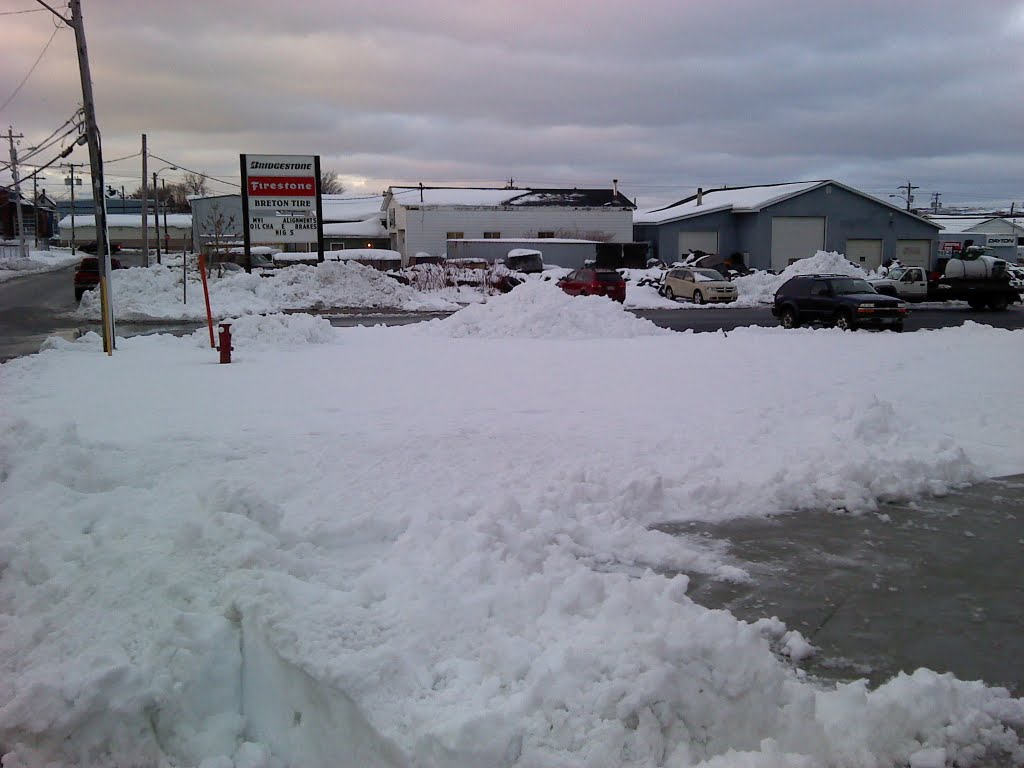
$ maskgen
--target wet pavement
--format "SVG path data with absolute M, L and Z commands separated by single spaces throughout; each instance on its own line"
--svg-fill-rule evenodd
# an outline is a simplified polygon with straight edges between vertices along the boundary
M 845 513 L 797 513 L 766 519 L 737 521 L 714 525 L 697 523 L 657 526 L 661 530 L 725 542 L 730 556 L 753 577 L 749 583 L 737 584 L 692 577 L 690 595 L 696 602 L 712 608 L 725 608 L 745 621 L 774 616 L 800 632 L 820 650 L 800 665 L 812 674 L 834 680 L 868 678 L 874 685 L 899 672 L 925 667 L 967 680 L 980 679 L 1024 695 L 1024 474 L 985 482 L 951 495 L 904 504 L 883 504 L 877 513 L 857 516 Z

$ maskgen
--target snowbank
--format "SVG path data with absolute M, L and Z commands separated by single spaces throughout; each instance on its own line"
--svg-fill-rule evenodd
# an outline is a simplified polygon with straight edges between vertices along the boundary
M 15 255 L 10 255 L 0 258 L 0 283 L 24 275 L 52 271 L 77 263 L 82 258 L 82 254 L 71 254 L 69 249 L 55 248 L 51 250 L 30 250 L 28 259 Z M 5 246 L 5 253 L 16 250 L 16 246 Z
M 108 358 L 94 334 L 3 365 L 0 422 L 0 740 L 9 768 L 59 764 L 280 768 L 275 756 L 293 765 L 480 766 L 838 766 L 1020 763 L 1024 701 L 982 684 L 920 670 L 870 690 L 863 682 L 830 686 L 807 680 L 792 665 L 812 648 L 779 621 L 743 622 L 690 601 L 686 573 L 730 579 L 748 578 L 704 540 L 652 531 L 651 523 L 819 509 L 871 510 L 879 500 L 941 491 L 985 475 L 1024 471 L 1024 444 L 1002 426 L 1024 424 L 1024 402 L 1014 391 L 1023 377 L 1022 334 L 976 326 L 906 335 L 751 329 L 723 334 L 674 334 L 580 341 L 553 338 L 536 324 L 510 329 L 498 300 L 482 307 L 475 338 L 449 339 L 460 323 L 435 324 L 439 338 L 411 327 L 333 329 L 299 316 L 240 320 L 234 365 L 225 366 L 198 340 L 159 336 L 125 338 Z M 568 334 L 623 315 L 620 306 L 519 289 L 503 299 Z M 82 384 L 118 395 L 82 408 Z M 677 408 L 635 406 L 663 392 Z M 999 378 L 976 376 L 993 358 L 1003 361 Z M 946 407 L 950 392 L 971 391 L 955 410 Z M 250 344 L 276 332 L 285 344 Z M 546 338 L 481 339 L 511 333 Z M 561 319 L 579 308 L 582 326 Z
M 439 336 L 492 338 L 507 337 L 534 338 L 606 338 L 610 339 L 672 334 L 672 332 L 624 311 L 622 305 L 607 298 L 595 296 L 571 297 L 551 282 L 527 281 L 507 294 L 489 297 L 486 303 L 469 306 L 447 318 L 432 321 L 414 328 L 417 332 Z
M 737 287 L 740 296 L 734 306 L 751 306 L 761 304 L 772 304 L 775 292 L 788 280 L 796 275 L 824 273 L 847 275 L 866 279 L 867 274 L 862 268 L 849 261 L 841 253 L 818 251 L 815 256 L 797 261 L 777 275 L 766 272 L 759 272 L 746 276 L 736 278 L 732 281 Z
M 209 281 L 211 306 L 216 318 L 297 310 L 351 308 L 418 310 L 444 310 L 458 307 L 443 299 L 416 292 L 375 269 L 351 262 L 326 262 L 316 266 L 299 265 L 276 270 L 265 276 L 233 271 Z M 182 302 L 182 279 L 180 267 L 155 265 L 150 267 L 118 270 L 111 274 L 117 319 L 123 321 L 169 320 L 173 319 L 200 320 L 206 318 L 199 273 L 194 268 L 189 272 L 188 304 Z M 79 317 L 97 320 L 100 316 L 98 292 L 85 293 L 78 311 Z

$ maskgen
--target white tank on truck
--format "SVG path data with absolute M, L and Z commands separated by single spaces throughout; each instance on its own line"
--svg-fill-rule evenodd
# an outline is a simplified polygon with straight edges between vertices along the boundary
M 984 254 L 984 248 L 977 246 L 971 246 L 958 256 L 947 260 L 942 277 L 949 279 L 1000 279 L 1006 275 L 1007 262 Z

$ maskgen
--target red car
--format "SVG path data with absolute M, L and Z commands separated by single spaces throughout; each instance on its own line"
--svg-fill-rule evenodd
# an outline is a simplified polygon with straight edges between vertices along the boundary
M 77 270 L 74 275 L 74 288 L 76 301 L 81 300 L 85 291 L 96 287 L 99 283 L 99 265 L 97 257 L 85 257 L 81 262 Z M 111 262 L 112 269 L 121 269 L 122 265 L 118 259 L 112 257 Z
M 605 296 L 620 303 L 625 301 L 626 287 L 625 280 L 617 271 L 610 269 L 585 268 L 574 271 L 557 282 L 558 286 L 569 295 L 585 296 L 590 295 Z

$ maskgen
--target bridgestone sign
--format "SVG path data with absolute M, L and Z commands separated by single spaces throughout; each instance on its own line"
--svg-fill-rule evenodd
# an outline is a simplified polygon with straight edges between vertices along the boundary
M 314 247 L 319 262 L 323 260 L 322 213 L 319 156 L 261 155 L 241 154 L 240 161 L 243 191 L 244 237 L 247 263 L 249 259 L 251 245 L 303 244 Z

